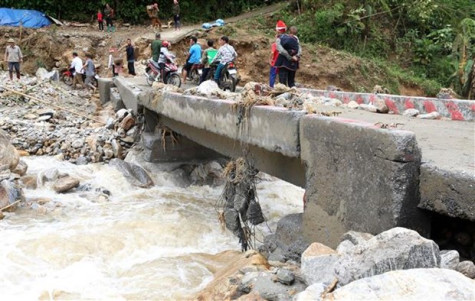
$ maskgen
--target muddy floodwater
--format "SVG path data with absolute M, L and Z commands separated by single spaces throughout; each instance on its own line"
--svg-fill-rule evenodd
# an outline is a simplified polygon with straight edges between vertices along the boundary
M 84 190 L 66 194 L 57 194 L 46 184 L 40 184 L 36 190 L 24 190 L 27 199 L 45 199 L 46 204 L 29 208 L 21 208 L 13 213 L 6 213 L 6 217 L 0 221 L 1 244 L 0 263 L 0 294 L 3 300 L 96 299 L 124 300 L 129 299 L 179 300 L 188 298 L 202 289 L 213 279 L 213 272 L 220 268 L 233 258 L 233 254 L 240 251 L 240 245 L 228 230 L 223 232 L 217 218 L 214 205 L 223 187 L 197 186 L 179 187 L 169 171 L 148 168 L 156 185 L 148 190 L 131 186 L 117 170 L 106 165 L 96 164 L 78 166 L 49 157 L 25 157 L 25 162 L 29 165 L 28 174 L 36 174 L 51 168 L 55 168 L 81 180 L 81 185 L 89 185 L 92 192 L 97 188 L 110 191 L 111 195 L 108 200 Z M 278 220 L 286 214 L 302 212 L 302 189 L 263 174 L 263 179 L 258 185 L 258 197 L 268 221 L 257 229 L 264 236 L 274 230 Z

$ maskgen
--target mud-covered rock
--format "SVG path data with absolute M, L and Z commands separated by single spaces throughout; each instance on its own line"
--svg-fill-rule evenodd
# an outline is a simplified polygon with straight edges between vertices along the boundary
M 53 188 L 54 190 L 59 193 L 63 193 L 68 191 L 74 188 L 79 186 L 80 182 L 78 179 L 68 176 L 60 178 L 54 183 Z

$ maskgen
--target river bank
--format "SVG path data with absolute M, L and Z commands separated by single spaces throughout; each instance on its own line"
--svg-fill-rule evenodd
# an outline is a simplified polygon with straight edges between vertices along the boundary
M 37 112 L 48 108 L 29 99 L 3 91 L 0 118 L 3 129 L 9 133 L 16 148 L 20 149 L 20 160 L 27 168 L 22 176 L 9 173 L 9 179 L 19 184 L 23 199 L 12 212 L 5 212 L 0 224 L 5 255 L 2 259 L 2 278 L 7 280 L 0 285 L 1 294 L 9 299 L 109 299 L 186 299 L 203 289 L 213 278 L 214 273 L 240 254 L 238 241 L 228 232 L 221 229 L 214 206 L 222 190 L 220 186 L 200 185 L 199 171 L 205 170 L 201 164 L 149 164 L 140 159 L 140 148 L 127 149 L 128 161 L 142 166 L 155 184 L 149 188 L 136 187 L 117 169 L 107 163 L 95 163 L 79 160 L 83 146 L 87 145 L 85 155 L 91 149 L 86 140 L 98 133 L 107 133 L 107 138 L 120 140 L 119 127 L 106 130 L 107 119 L 116 117 L 115 112 L 97 106 L 91 94 L 85 91 L 76 92 L 61 84 L 39 83 L 31 86 L 32 77 L 24 77 L 21 82 L 1 82 L 3 86 L 20 90 L 38 88 L 34 96 L 73 109 L 76 103 L 82 109 L 89 109 L 89 114 L 105 124 L 80 119 L 82 123 L 74 123 L 74 114 L 57 110 L 47 119 Z M 301 212 L 303 189 L 262 174 L 258 188 L 260 201 L 268 221 L 260 230 L 260 239 L 274 229 L 279 218 L 289 212 Z M 60 155 L 68 151 L 58 146 L 58 153 L 38 152 L 42 150 L 46 141 L 55 135 L 57 142 L 71 141 L 71 146 L 77 139 L 83 139 L 83 145 L 78 148 L 78 157 Z M 54 190 L 55 182 L 67 175 L 80 183 L 63 194 Z M 39 142 L 44 144 L 37 149 L 32 148 Z M 45 89 L 57 95 L 42 93 Z M 212 165 L 219 169 L 220 163 Z

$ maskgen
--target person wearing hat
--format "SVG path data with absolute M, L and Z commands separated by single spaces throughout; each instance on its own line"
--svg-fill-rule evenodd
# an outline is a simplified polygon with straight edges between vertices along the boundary
M 148 14 L 151 20 L 151 24 L 153 28 L 156 28 L 158 24 L 160 32 L 162 29 L 162 25 L 158 17 L 159 8 L 157 3 L 155 3 L 151 5 L 147 5 L 146 8 Z
M 8 40 L 8 44 L 9 44 L 6 48 L 4 61 L 8 63 L 9 74 L 10 80 L 13 80 L 13 69 L 15 69 L 18 81 L 19 79 L 20 81 L 20 64 L 23 60 L 23 56 L 21 50 L 19 46 L 15 45 L 15 41 L 11 38 Z
M 299 40 L 297 36 L 297 28 L 293 25 L 289 30 L 289 34 L 283 34 L 279 36 L 276 40 L 276 44 L 279 54 L 275 63 L 275 66 L 278 70 L 279 78 L 279 82 L 288 86 L 291 87 L 295 86 L 295 78 L 296 72 L 299 67 L 299 62 L 302 52 Z
M 275 66 L 275 63 L 279 54 L 276 42 L 273 42 L 271 46 L 270 66 L 269 85 L 270 87 L 274 87 L 275 82 L 278 70 Z M 276 29 L 276 34 L 275 39 L 279 39 L 282 34 L 285 34 L 287 28 L 286 24 L 282 21 L 278 19 L 276 26 L 275 31 Z

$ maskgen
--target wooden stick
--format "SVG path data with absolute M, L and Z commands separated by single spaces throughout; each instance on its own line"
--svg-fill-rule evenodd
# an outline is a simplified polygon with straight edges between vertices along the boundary
M 101 124 L 105 124 L 105 122 L 93 118 L 86 115 L 81 114 L 62 107 L 60 106 L 48 103 L 42 100 L 30 95 L 14 90 L 5 87 L 1 87 L 4 89 L 11 92 L 22 96 L 27 97 L 33 100 L 44 104 L 48 106 L 51 106 L 60 110 L 66 111 L 70 113 L 96 122 Z
M 21 202 L 21 200 L 17 200 L 19 201 L 16 201 L 0 209 L 0 212 L 9 208 L 15 205 L 20 202 Z

